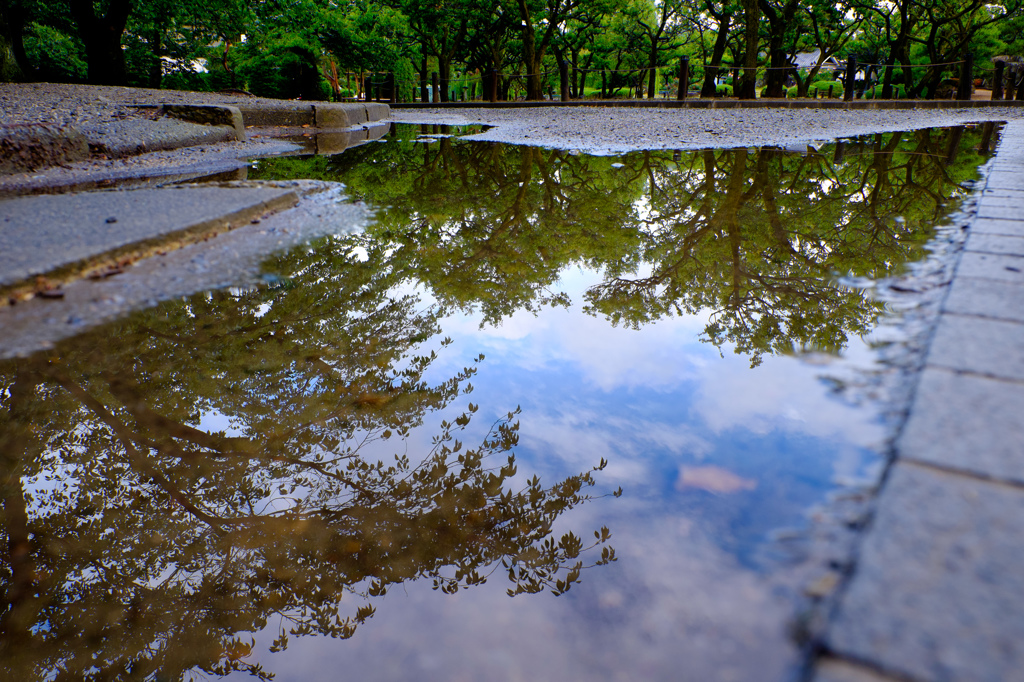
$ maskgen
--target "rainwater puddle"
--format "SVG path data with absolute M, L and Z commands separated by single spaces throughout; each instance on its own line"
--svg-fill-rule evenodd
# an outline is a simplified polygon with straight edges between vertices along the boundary
M 0 620 L 0 667 L 11 680 L 116 676 L 167 679 L 276 674 L 278 680 L 416 680 L 784 680 L 802 665 L 797 621 L 847 558 L 860 496 L 877 480 L 888 431 L 883 400 L 838 388 L 880 371 L 881 349 L 902 343 L 891 302 L 870 294 L 873 285 L 925 259 L 936 227 L 967 195 L 992 129 L 964 128 L 879 135 L 806 147 L 637 153 L 611 158 L 458 139 L 466 131 L 398 126 L 386 137 L 339 154 L 255 161 L 249 179 L 313 178 L 345 182 L 352 198 L 378 208 L 378 222 L 364 233 L 325 238 L 266 262 L 266 286 L 215 291 L 161 304 L 27 358 L 0 364 L 5 509 L 0 577 L 10 605 Z

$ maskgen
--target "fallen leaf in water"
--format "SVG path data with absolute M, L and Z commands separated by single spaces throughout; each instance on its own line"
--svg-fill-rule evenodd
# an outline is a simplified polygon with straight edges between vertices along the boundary
M 804 593 L 811 597 L 820 599 L 829 596 L 835 589 L 838 585 L 840 580 L 840 575 L 834 571 L 828 571 L 812 583 L 804 588 Z
M 695 467 L 683 467 L 676 485 L 677 489 L 693 488 L 715 493 L 731 493 L 746 490 L 754 490 L 757 486 L 757 481 L 741 477 L 726 469 L 712 465 Z

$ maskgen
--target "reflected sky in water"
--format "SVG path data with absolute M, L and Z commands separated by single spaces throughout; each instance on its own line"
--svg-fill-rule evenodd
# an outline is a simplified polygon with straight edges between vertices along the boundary
M 801 662 L 792 633 L 802 588 L 823 569 L 808 528 L 832 495 L 869 483 L 879 466 L 884 433 L 877 410 L 831 397 L 820 357 L 872 356 L 864 338 L 888 312 L 861 289 L 840 284 L 837 275 L 884 278 L 920 256 L 934 224 L 960 200 L 991 142 L 991 128 L 938 130 L 860 138 L 795 152 L 777 149 L 639 153 L 616 159 L 455 140 L 413 141 L 433 129 L 396 129 L 390 138 L 336 156 L 260 161 L 253 177 L 318 177 L 345 182 L 353 196 L 380 208 L 378 223 L 364 234 L 329 238 L 267 261 L 268 286 L 213 292 L 160 305 L 26 359 L 0 364 L 5 547 L 0 572 L 6 607 L 0 620 L 0 670 L 19 679 L 133 677 L 158 679 L 269 676 L 284 680 L 371 679 L 475 680 L 598 679 L 784 680 Z

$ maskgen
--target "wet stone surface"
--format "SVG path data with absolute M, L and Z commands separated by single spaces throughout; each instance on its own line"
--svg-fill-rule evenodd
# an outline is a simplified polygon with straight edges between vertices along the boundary
M 871 531 L 864 546 L 858 570 L 830 638 L 831 649 L 856 659 L 873 661 L 893 673 L 916 679 L 968 679 L 994 682 L 1016 678 L 1024 657 L 1017 634 L 1024 628 L 1024 612 L 1010 595 L 1024 594 L 1024 575 L 1019 571 L 1024 551 L 1018 540 L 1024 535 L 1024 490 L 982 482 L 911 464 L 896 464 Z
M 0 562 L 10 604 L 0 636 L 0 671 L 17 680 L 127 669 L 169 677 L 267 675 L 289 680 L 336 679 L 338 669 L 363 679 L 596 679 L 786 680 L 806 664 L 799 634 L 811 607 L 832 597 L 881 468 L 888 430 L 884 395 L 854 389 L 887 372 L 879 351 L 905 342 L 893 320 L 933 283 L 925 276 L 903 280 L 904 303 L 877 292 L 939 248 L 928 242 L 978 174 L 980 129 L 871 135 L 792 152 L 777 148 L 642 152 L 612 158 L 460 140 L 458 129 L 406 128 L 336 156 L 261 159 L 248 170 L 249 179 L 336 181 L 377 215 L 363 233 L 337 230 L 263 261 L 262 282 L 190 293 L 89 329 L 45 351 L 0 363 L 0 445 L 8 554 Z

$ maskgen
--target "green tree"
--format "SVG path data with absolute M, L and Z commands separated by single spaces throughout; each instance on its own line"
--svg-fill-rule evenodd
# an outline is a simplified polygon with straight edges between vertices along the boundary
M 603 0 L 518 0 L 516 5 L 521 23 L 522 61 L 526 71 L 526 100 L 539 100 L 543 98 L 543 65 L 546 54 L 559 42 L 564 25 L 571 20 L 590 21 L 584 17 L 601 15 L 603 8 Z

